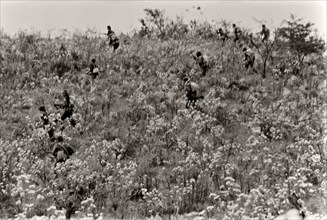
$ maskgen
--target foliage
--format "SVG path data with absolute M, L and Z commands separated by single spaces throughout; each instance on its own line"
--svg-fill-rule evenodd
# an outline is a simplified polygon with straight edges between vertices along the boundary
M 195 211 L 210 217 L 230 219 L 257 219 L 266 216 L 275 216 L 292 207 L 287 197 L 294 192 L 299 196 L 307 212 L 323 213 L 326 202 L 326 162 L 325 113 L 326 101 L 325 63 L 320 62 L 303 69 L 302 77 L 295 76 L 291 71 L 276 75 L 273 68 L 284 59 L 282 48 L 274 44 L 266 54 L 272 62 L 267 62 L 266 78 L 251 72 L 246 72 L 239 61 L 242 55 L 240 47 L 229 40 L 223 47 L 213 36 L 214 27 L 207 23 L 199 24 L 195 27 L 185 24 L 181 19 L 170 23 L 163 22 L 163 12 L 147 9 L 153 29 L 145 37 L 120 35 L 123 43 L 115 53 L 111 53 L 106 41 L 92 31 L 70 33 L 66 32 L 55 38 L 44 38 L 38 33 L 20 33 L 12 37 L 1 33 L 1 55 L 2 61 L 0 91 L 0 183 L 0 217 L 29 217 L 40 215 L 55 218 L 61 215 L 60 209 L 69 210 L 82 218 L 142 218 L 157 214 L 166 216 L 179 215 Z M 49 140 L 47 132 L 51 126 L 55 131 L 55 136 L 63 135 L 65 143 L 75 148 L 77 152 L 64 163 L 54 165 L 54 159 L 51 153 L 54 143 Z M 60 97 L 63 89 L 67 90 L 75 107 L 74 118 L 77 123 L 73 128 L 67 120 L 60 123 L 54 123 L 62 112 L 52 106 Z M 203 88 L 204 100 L 197 103 L 196 108 L 186 109 L 182 78 L 188 76 Z M 201 71 L 189 55 L 190 49 L 198 48 L 210 56 L 210 69 L 205 77 L 201 77 Z M 96 58 L 101 74 L 93 81 L 83 72 L 92 57 Z M 50 125 L 43 127 L 39 105 L 44 105 L 49 113 Z M 320 49 L 312 52 L 318 60 L 323 60 Z M 174 37 L 174 32 L 181 30 L 183 38 Z M 295 53 L 295 47 L 289 45 L 289 53 Z M 310 53 L 300 50 L 301 55 Z M 159 41 L 158 34 L 164 35 Z M 262 44 L 258 49 L 265 50 Z
M 312 28 L 314 25 L 312 22 L 302 23 L 302 19 L 298 19 L 293 15 L 291 15 L 290 19 L 285 21 L 285 25 L 278 30 L 278 34 L 282 42 L 285 42 L 288 48 L 294 55 L 299 63 L 302 64 L 305 57 L 313 53 L 316 54 L 321 54 L 325 48 L 325 44 L 323 39 L 313 34 Z

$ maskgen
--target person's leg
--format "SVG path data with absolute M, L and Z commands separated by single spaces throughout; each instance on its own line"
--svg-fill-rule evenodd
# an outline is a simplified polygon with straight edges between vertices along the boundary
M 113 45 L 114 49 L 114 53 L 118 48 L 119 46 L 119 42 L 116 41 Z
M 245 65 L 246 70 L 247 70 L 249 66 L 249 62 L 246 62 Z

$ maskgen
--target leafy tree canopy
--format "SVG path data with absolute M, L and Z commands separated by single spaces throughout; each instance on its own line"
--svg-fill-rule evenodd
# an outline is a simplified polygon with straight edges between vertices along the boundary
M 279 29 L 278 33 L 281 40 L 286 44 L 287 48 L 289 48 L 291 52 L 293 52 L 299 62 L 302 63 L 305 56 L 314 53 L 322 54 L 325 48 L 325 44 L 323 40 L 313 34 L 313 29 L 314 23 L 309 22 L 303 23 L 301 18 L 297 18 L 293 15 L 291 15 L 289 20 L 284 20 L 284 26 Z

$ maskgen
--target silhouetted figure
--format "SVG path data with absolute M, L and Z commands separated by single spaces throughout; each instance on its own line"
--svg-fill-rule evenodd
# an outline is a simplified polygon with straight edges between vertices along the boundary
M 76 206 L 72 203 L 74 202 L 69 201 L 67 205 L 66 206 L 66 211 L 65 216 L 67 220 L 71 218 L 71 217 L 77 210 Z
M 142 25 L 141 28 L 140 32 L 139 33 L 141 37 L 143 37 L 149 34 L 149 29 L 147 25 L 146 24 L 144 19 L 141 19 L 140 21 Z
M 208 64 L 208 56 L 203 54 L 199 51 L 192 53 L 192 56 L 196 62 L 200 67 L 202 71 L 202 74 L 204 77 L 209 67 Z
M 227 33 L 222 30 L 222 28 L 219 28 L 217 32 L 221 41 L 222 41 L 222 46 L 224 46 L 225 40 L 226 42 L 229 38 Z
M 200 91 L 200 86 L 199 85 L 195 83 L 190 81 L 190 79 L 186 77 L 185 79 L 184 77 L 184 88 L 186 92 L 187 101 L 186 104 L 186 108 L 190 108 L 189 107 L 191 104 L 194 108 L 195 106 L 196 101 L 200 99 L 204 99 L 204 97 L 199 95 Z
M 76 124 L 75 120 L 72 117 L 74 109 L 74 105 L 70 103 L 70 98 L 68 94 L 67 90 L 63 90 L 63 95 L 64 99 L 63 103 L 58 103 L 53 105 L 57 108 L 59 108 L 64 109 L 64 113 L 62 114 L 61 119 L 63 121 L 68 118 L 69 119 L 72 126 L 74 127 Z
M 91 76 L 93 80 L 96 79 L 97 75 L 98 77 L 99 71 L 99 70 L 96 64 L 96 59 L 93 58 L 91 61 L 90 65 L 89 69 L 90 68 L 88 72 L 86 73 L 90 75 L 91 75 Z
M 270 30 L 267 28 L 266 27 L 264 23 L 262 26 L 262 28 L 261 32 L 259 32 L 262 37 L 262 42 L 264 42 L 268 41 L 270 34 Z
M 49 115 L 46 110 L 45 107 L 46 106 L 41 106 L 40 105 L 39 110 L 42 114 L 41 119 L 43 122 L 43 127 L 46 131 L 47 130 L 50 140 L 53 141 L 55 140 L 54 134 L 54 130 L 49 121 Z
M 240 41 L 240 39 L 242 32 L 240 28 L 235 25 L 237 24 L 232 24 L 234 36 L 234 42 L 237 42 L 239 39 Z
M 107 34 L 109 41 L 109 46 L 111 46 L 115 49 L 114 50 L 113 49 L 114 53 L 119 46 L 119 42 L 118 38 L 115 33 L 115 32 L 111 30 L 111 26 L 107 26 L 107 32 L 108 30 Z

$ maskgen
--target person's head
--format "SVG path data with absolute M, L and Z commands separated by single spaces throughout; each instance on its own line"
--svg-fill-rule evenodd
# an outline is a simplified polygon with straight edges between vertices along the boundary
M 39 111 L 44 112 L 46 111 L 45 106 L 43 106 L 43 105 L 39 107 Z
M 232 24 L 232 27 L 236 27 L 236 24 Z
M 203 54 L 199 51 L 197 51 L 196 54 L 197 57 L 199 57 Z
M 64 141 L 64 140 L 63 136 L 58 136 L 57 138 L 57 142 L 59 142 L 59 143 Z
M 109 24 L 107 27 L 108 30 L 111 30 L 111 26 Z
M 219 28 L 218 31 L 221 32 L 222 32 L 222 28 Z
M 64 44 L 61 44 L 60 49 L 58 50 L 62 51 L 66 51 L 66 48 Z
M 248 49 L 246 47 L 243 47 L 243 52 L 244 52 Z
M 65 98 L 66 96 L 67 98 L 68 94 L 67 90 L 63 90 L 63 91 L 62 93 Z
M 94 58 L 90 60 L 92 61 L 90 62 L 95 63 L 96 61 L 96 59 Z
M 262 24 L 262 28 L 265 29 L 266 25 L 265 27 L 265 24 Z

